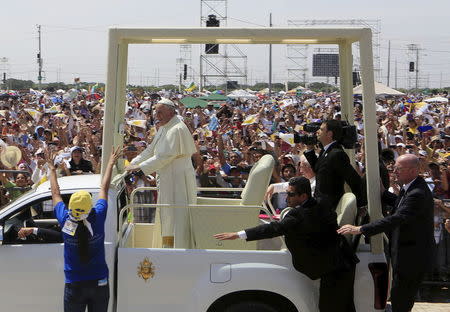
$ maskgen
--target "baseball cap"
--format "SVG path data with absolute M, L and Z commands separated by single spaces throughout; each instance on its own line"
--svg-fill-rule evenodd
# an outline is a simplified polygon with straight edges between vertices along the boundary
M 86 191 L 78 191 L 74 193 L 70 196 L 69 207 L 69 214 L 73 220 L 80 221 L 86 219 L 90 212 L 92 208 L 92 198 L 90 194 Z
M 78 151 L 77 150 L 82 152 L 83 150 L 83 148 L 79 146 L 74 146 L 70 148 L 70 153 L 73 153 L 74 151 Z

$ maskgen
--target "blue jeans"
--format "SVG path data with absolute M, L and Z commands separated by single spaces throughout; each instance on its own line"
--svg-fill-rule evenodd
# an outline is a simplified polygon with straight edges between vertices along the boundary
M 98 281 L 83 281 L 85 282 L 69 283 L 65 283 L 64 298 L 64 312 L 85 312 L 87 306 L 89 312 L 107 312 L 109 297 L 109 284 L 102 286 L 98 286 Z

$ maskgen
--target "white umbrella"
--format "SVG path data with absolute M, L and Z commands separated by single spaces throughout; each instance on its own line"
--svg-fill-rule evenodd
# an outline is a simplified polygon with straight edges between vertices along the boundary
M 308 99 L 304 101 L 304 104 L 311 105 L 313 105 L 317 103 L 317 100 L 315 99 Z
M 396 90 L 377 82 L 374 82 L 375 91 L 376 95 L 387 95 L 398 96 L 403 95 L 405 94 L 401 92 Z M 358 85 L 360 86 L 356 86 L 353 90 L 353 94 L 362 94 L 362 85 Z
M 59 89 L 55 92 L 59 94 L 63 94 L 66 92 L 64 91 L 65 90 Z
M 424 102 L 431 103 L 438 103 L 436 102 L 448 103 L 448 98 L 440 97 L 433 97 L 435 98 L 431 98 L 424 100 Z

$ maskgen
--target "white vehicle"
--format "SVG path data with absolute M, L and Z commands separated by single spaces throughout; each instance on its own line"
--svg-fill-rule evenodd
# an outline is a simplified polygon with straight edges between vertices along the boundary
M 161 236 L 158 209 L 164 209 L 164 205 L 158 206 L 155 224 L 136 224 L 129 212 L 136 207 L 151 207 L 156 205 L 133 204 L 134 194 L 127 194 L 123 175 L 118 174 L 113 181 L 108 194 L 108 211 L 105 228 L 105 247 L 111 288 L 110 311 L 185 311 L 194 312 L 247 311 L 312 312 L 318 310 L 319 282 L 313 281 L 293 268 L 290 254 L 284 247 L 282 237 L 260 242 L 230 241 L 216 241 L 211 235 L 215 233 L 242 229 L 260 224 L 259 216 L 265 191 L 272 171 L 273 161 L 271 157 L 264 157 L 254 167 L 240 199 L 198 198 L 198 205 L 189 207 L 192 237 L 195 249 L 161 249 Z M 273 28 L 231 29 L 191 28 L 184 29 L 111 29 L 103 154 L 108 155 L 112 145 L 120 145 L 122 141 L 121 127 L 125 86 L 127 45 L 133 43 L 195 43 L 307 43 L 316 42 L 339 43 L 341 50 L 341 95 L 343 102 L 351 100 L 351 42 L 360 40 L 361 46 L 362 74 L 366 100 L 374 96 L 371 62 L 370 29 L 285 29 Z M 20 227 L 34 225 L 51 229 L 57 226 L 52 207 L 49 183 L 47 182 L 28 192 L 0 212 L 0 275 L 2 279 L 0 290 L 2 311 L 62 311 L 64 274 L 63 269 L 63 246 L 61 242 L 53 243 L 31 236 L 24 241 L 17 239 L 17 232 Z M 362 239 L 358 247 L 359 263 L 356 268 L 355 301 L 357 311 L 382 311 L 386 302 L 388 287 L 388 273 L 380 235 L 366 244 Z M 100 175 L 62 177 L 58 181 L 64 201 L 75 191 L 85 190 L 93 194 L 93 202 L 98 198 Z M 380 218 L 381 209 L 375 195 L 378 190 L 378 161 L 367 143 L 367 158 L 369 212 L 372 219 Z M 339 223 L 351 223 L 355 220 L 356 208 L 354 196 L 348 193 L 343 197 L 337 210 Z M 366 143 L 373 139 L 369 130 L 376 127 L 367 115 Z M 365 113 L 374 115 L 374 106 L 366 109 Z M 350 111 L 350 107 L 343 107 L 343 112 Z

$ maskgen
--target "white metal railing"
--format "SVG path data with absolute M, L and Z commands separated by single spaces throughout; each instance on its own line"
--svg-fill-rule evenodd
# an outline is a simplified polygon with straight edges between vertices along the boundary
M 220 205 L 198 204 L 181 205 L 159 204 L 150 204 L 134 203 L 134 196 L 136 192 L 149 191 L 153 191 L 158 189 L 155 187 L 137 187 L 130 195 L 130 204 L 128 204 L 121 209 L 119 213 L 119 221 L 118 242 L 118 246 L 122 247 L 122 239 L 125 231 L 129 224 L 134 222 L 129 218 L 124 222 L 122 221 L 124 214 L 132 209 L 137 208 L 174 208 L 183 209 L 188 208 L 192 209 L 219 208 L 229 208 L 252 209 L 258 211 L 262 210 L 262 211 L 266 212 L 269 217 L 270 221 L 273 221 L 272 214 L 268 208 L 263 205 Z M 242 191 L 242 189 L 234 188 L 197 188 L 197 190 L 202 191 Z

